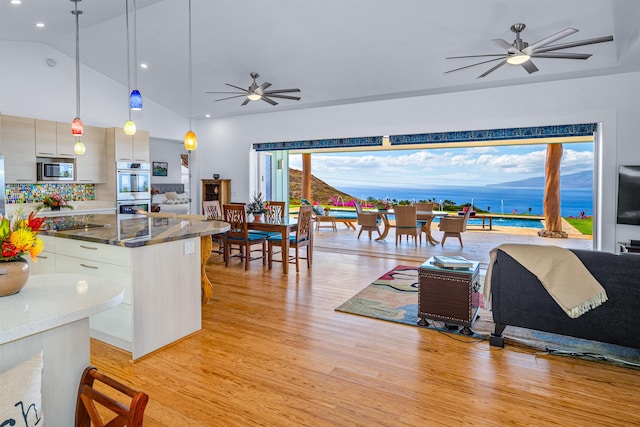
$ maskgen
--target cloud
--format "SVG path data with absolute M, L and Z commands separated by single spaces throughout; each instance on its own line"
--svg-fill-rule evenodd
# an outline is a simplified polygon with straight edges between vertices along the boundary
M 414 151 L 388 151 L 360 153 L 336 153 L 316 154 L 312 155 L 312 173 L 330 184 L 370 185 L 375 182 L 379 186 L 397 186 L 409 183 L 417 186 L 442 182 L 454 182 L 458 185 L 472 185 L 479 186 L 544 175 L 546 156 L 546 145 L 530 145 L 526 146 L 501 146 L 446 149 L 433 149 Z M 592 144 L 576 144 L 576 149 L 565 148 L 562 164 L 562 172 L 566 174 L 593 169 Z M 290 166 L 301 170 L 301 156 L 290 156 Z

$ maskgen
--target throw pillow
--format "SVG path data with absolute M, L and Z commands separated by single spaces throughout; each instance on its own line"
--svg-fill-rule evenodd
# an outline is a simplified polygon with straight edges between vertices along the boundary
M 319 216 L 323 216 L 324 214 L 324 208 L 321 206 L 314 205 L 312 209 L 315 214 Z
M 13 368 L 0 374 L 0 425 L 24 425 L 29 427 L 44 424 L 43 417 L 41 389 L 43 362 L 43 351 L 28 360 Z
M 176 200 L 177 198 L 177 192 L 166 192 L 165 195 L 166 196 L 168 200 Z
M 165 194 L 154 194 L 152 197 L 152 203 L 155 204 L 161 204 L 166 202 L 167 200 L 167 198 Z

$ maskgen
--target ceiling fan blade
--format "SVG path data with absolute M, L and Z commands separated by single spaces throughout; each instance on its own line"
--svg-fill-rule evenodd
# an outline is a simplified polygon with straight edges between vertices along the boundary
M 505 56 L 504 52 L 499 54 L 489 54 L 471 55 L 459 56 L 447 57 L 444 59 L 460 59 L 471 58 L 490 57 L 503 57 Z
M 502 48 L 508 51 L 510 52 L 508 53 L 513 53 L 517 52 L 517 48 L 516 50 L 511 43 L 509 43 L 503 39 L 492 39 L 493 42 Z
M 265 82 L 259 86 L 259 90 L 260 89 L 263 91 L 272 85 L 270 84 L 272 83 L 267 82 Z
M 591 57 L 593 54 L 587 54 L 565 53 L 555 53 L 551 52 L 549 53 L 535 53 L 530 56 L 532 57 L 547 58 L 570 59 L 580 59 L 585 60 Z
M 262 93 L 268 95 L 280 93 L 285 93 L 300 92 L 300 89 L 296 88 L 297 89 L 281 89 L 275 90 L 265 91 Z
M 250 101 L 249 97 L 248 99 L 247 97 L 244 102 L 240 105 L 243 106 L 247 105 Z
M 579 31 L 573 28 L 568 28 L 559 32 L 530 45 L 522 50 L 525 53 L 529 55 L 537 49 L 541 48 L 560 39 L 568 36 Z
M 614 40 L 613 36 L 604 36 L 600 37 L 567 43 L 560 44 L 536 49 L 535 53 L 546 52 L 563 49 L 582 46 L 600 43 L 613 41 Z
M 270 94 L 269 93 L 269 97 L 273 98 L 277 98 L 295 100 L 299 100 L 302 98 L 298 97 L 290 96 L 286 95 Z
M 481 78 L 486 76 L 489 74 L 502 66 L 507 63 L 506 57 L 504 60 L 487 71 L 476 78 Z
M 244 92 L 245 93 L 249 93 L 249 91 L 247 89 L 237 86 L 231 84 L 225 83 L 226 85 L 240 90 Z
M 446 73 L 444 74 L 465 69 L 479 65 L 480 65 L 499 60 L 504 60 L 506 55 L 502 55 L 501 57 L 488 60 L 480 62 L 465 66 L 450 70 L 444 72 Z
M 266 102 L 274 106 L 278 104 L 277 102 L 265 96 L 264 95 L 261 99 Z
M 531 60 L 529 60 L 520 65 L 530 74 L 539 71 L 537 67 L 535 66 Z
M 204 93 L 222 94 L 239 94 L 239 92 L 234 92 L 216 91 L 208 91 Z M 244 92 L 243 95 L 246 95 Z
M 246 95 L 237 95 L 233 96 L 219 99 L 214 100 L 216 101 L 219 101 L 231 99 L 241 97 L 246 97 Z

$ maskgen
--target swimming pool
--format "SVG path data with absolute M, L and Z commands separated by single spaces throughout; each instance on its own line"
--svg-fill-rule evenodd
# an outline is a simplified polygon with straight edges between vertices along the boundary
M 507 217 L 499 217 L 493 216 L 493 225 L 494 227 L 498 226 L 527 228 L 544 229 L 542 222 L 538 219 L 515 218 Z M 356 218 L 357 216 L 355 211 L 330 210 L 330 216 L 337 216 L 343 218 Z M 482 225 L 482 219 L 478 218 L 470 217 L 468 221 L 468 225 Z M 395 220 L 394 216 L 391 212 L 388 216 L 390 220 Z M 488 227 L 488 220 L 485 220 L 485 227 Z M 439 222 L 439 218 L 435 218 L 433 222 Z

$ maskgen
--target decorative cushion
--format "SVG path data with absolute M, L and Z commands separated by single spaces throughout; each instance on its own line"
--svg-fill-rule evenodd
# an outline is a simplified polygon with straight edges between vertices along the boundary
M 165 195 L 168 200 L 176 200 L 178 197 L 177 192 L 166 192 Z
M 317 215 L 320 216 L 324 216 L 324 209 L 322 206 L 314 205 L 312 208 L 313 212 Z
M 41 387 L 43 363 L 43 351 L 28 360 L 9 370 L 0 374 L 0 425 L 26 425 L 31 426 L 44 425 L 42 405 Z
M 155 204 L 160 204 L 164 203 L 168 200 L 165 194 L 154 194 L 152 197 L 152 203 Z

